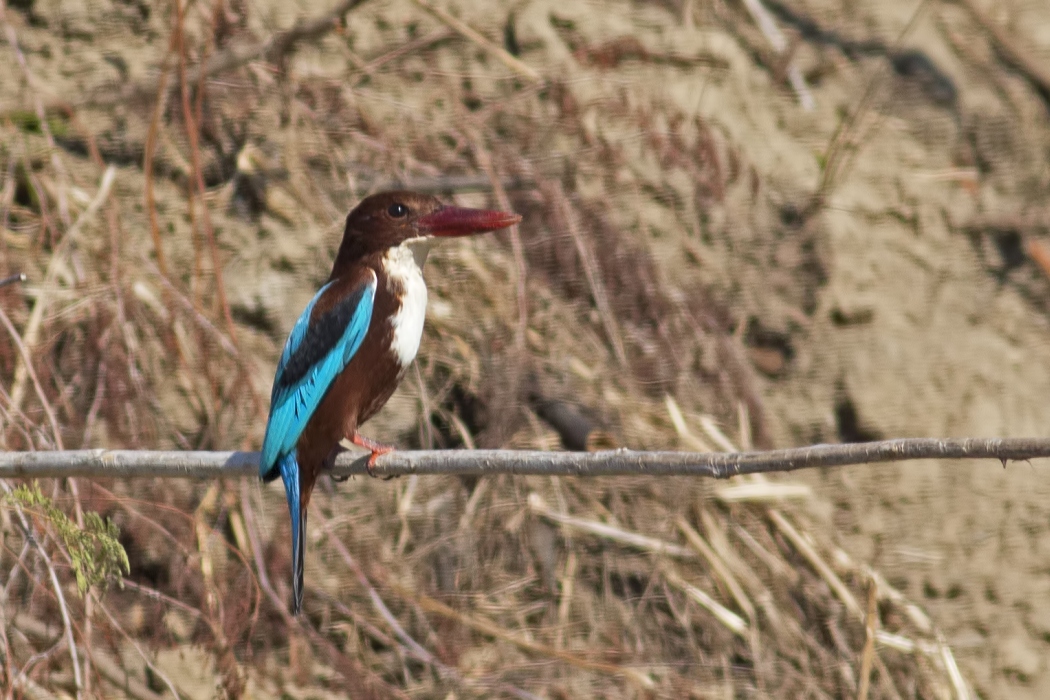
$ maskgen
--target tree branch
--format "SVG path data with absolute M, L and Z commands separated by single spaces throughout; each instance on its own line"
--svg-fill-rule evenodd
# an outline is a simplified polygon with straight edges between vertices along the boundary
M 396 451 L 379 457 L 375 466 L 376 476 L 396 476 L 413 474 L 486 476 L 499 474 L 589 476 L 694 476 L 724 478 L 745 474 L 794 471 L 798 469 L 926 459 L 994 459 L 1003 463 L 1050 457 L 1050 438 L 908 438 L 865 443 L 814 446 L 761 452 L 717 453 L 665 452 L 640 452 L 623 449 L 588 453 L 494 450 Z M 257 476 L 259 453 L 253 452 L 132 451 L 99 449 L 95 450 L 0 453 L 0 478 L 52 478 L 75 477 L 114 478 L 201 478 Z M 367 455 L 355 451 L 339 455 L 332 473 L 336 476 L 364 475 Z

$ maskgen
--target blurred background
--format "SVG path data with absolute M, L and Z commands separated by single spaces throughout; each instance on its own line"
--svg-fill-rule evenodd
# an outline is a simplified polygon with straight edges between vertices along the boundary
M 462 205 L 510 208 L 525 216 L 517 229 L 435 248 L 426 270 L 431 297 L 420 358 L 365 435 L 407 448 L 636 449 L 752 449 L 915 436 L 1046 436 L 1050 372 L 1050 6 L 1037 1 L 643 0 L 628 2 L 377 0 L 320 3 L 223 0 L 0 0 L 0 276 L 28 275 L 0 290 L 0 449 L 259 449 L 276 358 L 293 321 L 328 274 L 347 211 L 367 193 L 398 187 L 425 191 Z M 304 618 L 288 617 L 290 536 L 284 496 L 278 485 L 147 480 L 4 483 L 0 561 L 3 685 L 9 697 L 489 698 L 942 697 L 1043 698 L 1050 694 L 1050 485 L 1044 464 L 922 462 L 830 470 L 718 484 L 686 479 L 513 477 L 322 481 L 311 505 Z

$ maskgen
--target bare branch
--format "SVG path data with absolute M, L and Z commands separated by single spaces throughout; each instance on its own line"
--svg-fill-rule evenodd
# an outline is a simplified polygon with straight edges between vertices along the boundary
M 623 449 L 585 453 L 499 450 L 394 451 L 379 458 L 374 468 L 377 477 L 417 474 L 486 476 L 499 474 L 587 476 L 697 476 L 724 479 L 735 475 L 793 471 L 799 469 L 927 459 L 994 459 L 1004 463 L 1050 457 L 1050 438 L 910 438 L 839 445 L 824 444 L 798 448 L 758 452 L 697 453 L 693 452 L 642 452 Z M 52 478 L 75 477 L 112 478 L 188 478 L 203 479 L 257 475 L 259 454 L 254 452 L 92 450 L 0 453 L 0 478 Z M 339 455 L 332 473 L 336 476 L 364 475 L 367 455 L 355 451 Z

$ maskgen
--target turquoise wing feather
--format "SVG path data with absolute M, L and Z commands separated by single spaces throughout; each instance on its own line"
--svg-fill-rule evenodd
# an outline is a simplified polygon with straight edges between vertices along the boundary
M 372 316 L 376 283 L 375 273 L 371 273 L 358 287 L 337 302 L 323 315 L 311 322 L 311 316 L 318 300 L 329 290 L 331 283 L 322 288 L 309 303 L 295 324 L 287 340 L 278 365 L 271 393 L 271 406 L 260 462 L 260 476 L 267 481 L 279 476 L 278 462 L 293 451 L 300 436 L 335 379 L 351 360 L 365 338 Z

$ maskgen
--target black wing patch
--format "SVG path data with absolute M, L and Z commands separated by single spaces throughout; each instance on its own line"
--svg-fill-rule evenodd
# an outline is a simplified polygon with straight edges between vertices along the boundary
M 341 300 L 315 322 L 309 325 L 301 343 L 296 350 L 289 358 L 275 389 L 281 389 L 295 385 L 301 379 L 338 344 L 361 302 L 368 285 L 361 285 L 352 294 Z

